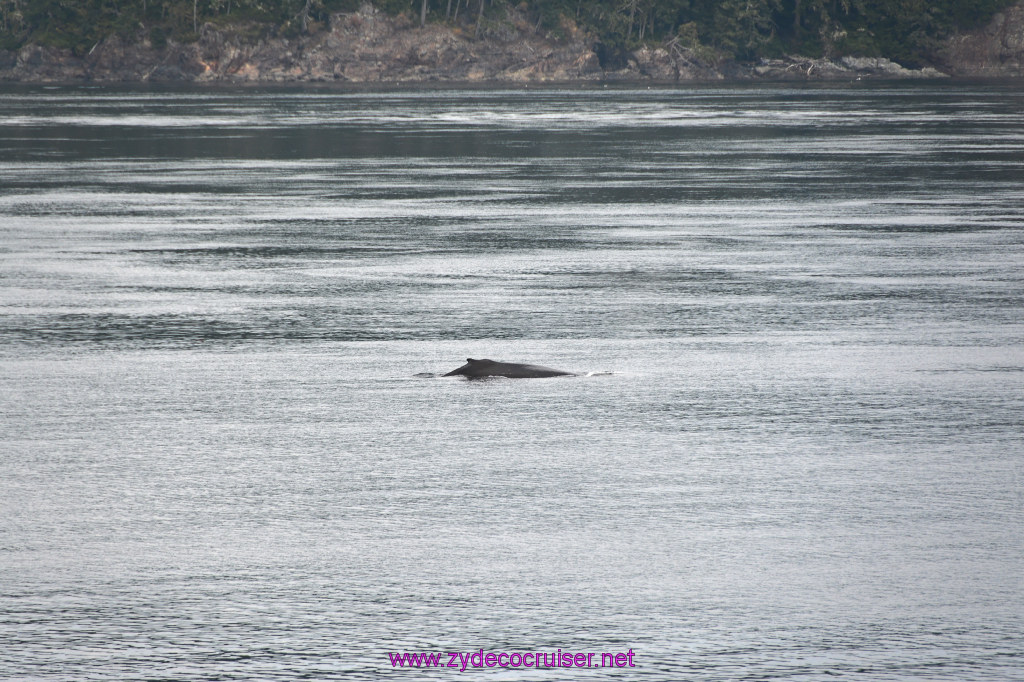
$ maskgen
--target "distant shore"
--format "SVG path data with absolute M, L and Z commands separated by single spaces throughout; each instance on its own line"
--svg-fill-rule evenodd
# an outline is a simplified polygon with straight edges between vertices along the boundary
M 581 30 L 556 40 L 525 29 L 501 38 L 477 39 L 456 28 L 439 23 L 420 26 L 408 16 L 387 16 L 368 5 L 358 12 L 334 14 L 324 30 L 295 38 L 271 37 L 252 39 L 252 27 L 203 25 L 195 42 L 154 45 L 144 38 L 132 43 L 114 36 L 98 43 L 84 56 L 54 47 L 29 45 L 15 51 L 0 51 L 0 82 L 41 83 L 282 83 L 401 84 L 628 83 L 799 81 L 847 81 L 865 79 L 909 79 L 957 77 L 1024 78 L 1024 6 L 1023 2 L 996 16 L 987 28 L 948 39 L 936 57 L 936 66 L 913 69 L 880 57 L 839 57 L 831 59 L 790 56 L 744 64 L 671 43 L 615 53 Z

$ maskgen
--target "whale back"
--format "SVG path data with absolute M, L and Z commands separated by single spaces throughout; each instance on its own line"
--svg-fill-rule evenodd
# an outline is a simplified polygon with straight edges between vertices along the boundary
M 485 359 L 479 359 L 467 358 L 466 364 L 442 376 L 454 376 L 458 375 L 471 376 L 487 376 L 482 373 L 489 367 L 496 364 L 493 360 Z
M 452 376 L 461 375 L 470 378 L 477 378 L 493 376 L 499 376 L 511 378 L 542 378 L 560 376 L 572 376 L 573 373 L 543 366 L 518 363 L 509 363 L 499 362 L 488 359 L 478 359 L 468 358 L 466 364 L 442 376 Z

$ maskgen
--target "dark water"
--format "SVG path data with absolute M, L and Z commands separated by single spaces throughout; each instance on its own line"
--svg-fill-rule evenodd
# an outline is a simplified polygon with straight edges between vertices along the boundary
M 202 90 L 6 89 L 0 100 L 0 680 L 494 679 L 797 680 L 1024 680 L 1024 94 L 1016 87 L 941 84 L 820 88 L 367 93 Z M 387 652 L 470 652 L 635 652 L 633 669 L 483 669 L 392 672 Z M 457 368 L 468 356 L 528 362 L 601 375 L 539 380 L 416 378 Z

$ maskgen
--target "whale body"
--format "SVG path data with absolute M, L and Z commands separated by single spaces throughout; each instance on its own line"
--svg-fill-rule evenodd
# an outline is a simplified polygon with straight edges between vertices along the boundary
M 468 358 L 466 364 L 444 375 L 445 377 L 461 375 L 470 378 L 478 378 L 494 376 L 513 378 L 543 378 L 559 376 L 576 376 L 570 372 L 537 365 L 499 362 L 488 359 L 478 359 Z

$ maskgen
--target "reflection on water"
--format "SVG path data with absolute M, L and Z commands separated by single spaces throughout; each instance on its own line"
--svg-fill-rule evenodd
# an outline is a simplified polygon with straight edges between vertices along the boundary
M 390 669 L 388 651 L 636 651 L 629 679 L 1013 679 L 1024 675 L 1021 598 L 1024 377 L 1024 98 L 1011 87 L 928 85 L 852 87 L 381 93 L 8 88 L 0 107 L 0 679 L 376 679 Z M 558 380 L 440 378 L 471 356 L 563 367 L 584 376 Z M 516 669 L 503 676 L 532 681 L 608 676 L 610 671 Z

